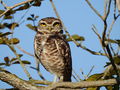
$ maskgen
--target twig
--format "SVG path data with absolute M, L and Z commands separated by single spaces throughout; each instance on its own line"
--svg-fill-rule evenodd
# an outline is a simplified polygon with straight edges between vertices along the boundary
M 31 66 L 30 68 L 31 68 L 37 71 L 37 72 L 41 79 L 45 81 L 46 80 L 43 76 L 39 69 L 39 68 L 40 67 L 36 65 L 36 68 Z M 38 64 L 39 66 L 39 62 Z
M 108 13 L 107 12 L 107 11 L 106 8 L 107 10 L 107 5 L 108 1 L 106 0 L 104 0 L 104 14 Z
M 104 20 L 102 21 L 106 21 L 107 18 L 110 12 L 111 0 L 109 0 L 108 4 L 107 13 L 105 13 L 103 17 L 104 17 Z
M 36 68 L 32 67 L 29 67 L 35 70 L 37 70 L 38 74 L 42 80 L 46 80 L 43 76 L 39 69 L 39 61 L 38 63 L 36 59 Z M 19 46 L 17 45 L 16 47 L 24 53 L 33 57 L 34 57 L 34 55 L 26 51 Z
M 87 76 L 87 74 L 86 76 L 81 68 L 80 71 L 82 75 L 84 78 L 85 81 L 88 77 Z
M 4 7 L 5 8 L 7 9 L 8 8 L 6 4 L 1 0 L 0 1 L 0 2 Z
M 79 81 L 74 74 L 72 74 L 73 78 L 78 82 Z
M 26 51 L 19 46 L 17 44 L 16 47 L 24 53 L 33 57 L 34 57 L 34 55 Z
M 72 70 L 75 75 L 78 79 L 76 80 L 78 81 L 82 80 L 78 74 L 76 73 L 74 69 Z
M 103 48 L 105 46 L 105 42 L 104 42 L 106 38 L 107 25 L 106 19 L 107 19 L 110 12 L 111 0 L 109 0 L 108 9 L 107 14 L 104 15 L 104 20 L 103 18 L 104 26 L 104 27 L 102 35 L 102 42 Z
M 29 73 L 26 69 L 24 64 L 21 60 L 14 47 L 12 46 L 14 45 L 9 45 L 8 43 L 8 46 L 13 52 L 17 58 L 20 63 L 20 64 L 22 67 L 24 71 L 29 79 L 33 79 L 32 78 Z
M 93 70 L 95 66 L 92 66 L 92 67 L 87 75 L 88 78 L 89 76 Z
M 92 29 L 94 33 L 98 36 L 99 40 L 101 40 L 101 36 L 100 36 L 96 27 L 94 26 L 96 25 L 92 25 Z
M 114 24 L 117 19 L 120 15 L 116 16 L 114 16 L 114 18 L 111 24 L 109 29 L 108 30 L 108 35 L 107 33 L 108 40 L 110 38 L 110 34 L 112 30 Z
M 7 12 L 16 7 L 24 4 L 30 2 L 34 0 L 27 0 L 20 3 L 16 4 L 15 5 L 8 8 L 1 14 L 0 13 L 0 17 L 1 17 L 7 13 Z
M 97 35 L 100 42 L 101 46 L 103 46 L 102 44 L 102 39 L 98 32 L 97 27 L 96 29 L 95 25 L 93 25 L 92 29 L 95 34 Z M 104 46 L 103 49 L 105 53 L 105 56 L 109 57 L 108 56 L 106 50 L 105 51 Z
M 92 10 L 103 20 L 103 18 L 100 14 L 92 5 L 89 1 L 90 0 L 85 0 Z

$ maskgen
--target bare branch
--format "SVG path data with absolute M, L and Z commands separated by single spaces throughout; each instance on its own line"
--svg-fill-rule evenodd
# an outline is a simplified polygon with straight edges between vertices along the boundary
M 92 10 L 103 20 L 103 18 L 100 14 L 92 5 L 89 1 L 90 0 L 85 0 Z
M 49 86 L 46 88 L 50 88 L 48 89 L 51 90 L 58 88 L 67 88 L 76 89 L 81 88 L 94 87 L 102 86 L 115 85 L 117 83 L 116 79 L 108 79 L 110 80 L 106 80 L 92 81 L 83 81 L 75 83 L 68 82 L 56 83 Z
M 35 0 L 27 0 L 25 1 L 24 1 L 20 3 L 16 4 L 13 6 L 7 8 L 7 10 L 4 10 L 6 11 L 1 14 L 0 13 L 0 17 L 1 17 L 7 13 L 7 12 L 16 7 L 27 3 Z
M 7 10 L 7 5 L 1 0 L 0 1 L 0 2 Z
M 105 46 L 105 42 L 104 42 L 106 38 L 107 25 L 106 19 L 107 19 L 110 12 L 111 0 L 109 0 L 108 9 L 107 13 L 102 17 L 104 17 L 103 21 L 104 23 L 104 27 L 102 35 L 102 42 L 103 48 Z
M 81 81 L 82 80 L 78 74 L 76 73 L 74 69 L 72 69 L 73 72 L 77 78 L 76 77 L 76 81 Z M 73 75 L 72 74 L 72 76 L 73 76 Z
M 110 38 L 110 34 L 112 30 L 113 26 L 115 22 L 119 16 L 118 14 L 118 16 L 114 18 L 111 24 L 109 29 L 108 30 L 108 35 L 107 33 L 108 40 Z
M 117 7 L 120 13 L 120 0 L 116 0 Z
M 87 75 L 88 78 L 89 76 L 93 70 L 95 66 L 92 66 L 88 74 Z
M 32 78 L 29 73 L 25 67 L 24 63 L 22 62 L 14 47 L 15 46 L 7 44 L 8 46 L 15 55 L 18 60 L 20 63 L 20 64 L 22 67 L 24 71 L 29 79 L 33 79 Z
M 87 81 L 75 82 L 77 83 L 73 82 L 61 82 L 55 83 L 47 81 L 43 81 L 33 80 L 32 82 L 32 80 L 28 82 L 28 81 L 23 80 L 16 76 L 17 75 L 12 74 L 9 72 L 1 68 L 0 69 L 0 80 L 1 80 L 9 84 L 10 86 L 11 84 L 14 88 L 18 88 L 20 90 L 53 90 L 53 89 L 57 90 L 57 88 L 63 88 L 62 90 L 66 88 L 67 89 L 72 90 L 70 89 L 75 89 L 75 90 L 79 88 L 84 88 L 93 87 L 104 86 L 113 85 L 117 84 L 117 80 L 115 79 L 102 80 L 94 81 Z M 48 87 L 42 86 L 37 86 L 34 84 L 44 84 L 49 85 Z
M 0 80 L 1 80 L 9 84 L 10 85 L 11 85 L 15 88 L 19 89 L 20 90 L 41 90 L 39 89 L 43 87 L 39 87 L 32 84 L 17 77 L 16 75 L 12 74 L 9 72 L 0 68 Z
M 26 51 L 19 46 L 17 45 L 16 47 L 24 53 L 33 57 L 34 57 L 34 55 Z

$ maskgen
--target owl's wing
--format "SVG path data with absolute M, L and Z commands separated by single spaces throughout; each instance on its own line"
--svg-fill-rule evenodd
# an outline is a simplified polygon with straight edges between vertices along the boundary
M 40 59 L 41 53 L 43 49 L 43 48 L 41 44 L 41 37 L 36 35 L 34 41 L 34 51 L 35 57 L 38 63 L 39 62 L 40 64 Z
M 59 47 L 57 48 L 58 50 L 60 55 L 63 59 L 64 67 L 64 79 L 63 77 L 64 80 L 62 81 L 71 81 L 72 69 L 72 61 L 71 54 L 70 47 L 68 43 L 65 38 L 64 39 L 61 35 L 60 37 L 57 37 L 56 42 L 56 47 Z

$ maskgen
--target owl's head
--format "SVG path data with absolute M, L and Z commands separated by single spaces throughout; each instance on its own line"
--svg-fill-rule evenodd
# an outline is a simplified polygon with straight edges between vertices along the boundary
M 38 28 L 38 32 L 42 33 L 43 34 L 55 34 L 62 33 L 62 24 L 60 20 L 56 18 L 52 17 L 46 17 L 48 18 L 44 18 L 39 21 Z

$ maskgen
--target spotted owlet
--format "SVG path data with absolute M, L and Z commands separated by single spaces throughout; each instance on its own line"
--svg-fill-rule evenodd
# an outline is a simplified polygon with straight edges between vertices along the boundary
M 61 80 L 59 81 L 71 81 L 72 68 L 72 64 L 70 48 L 68 42 L 66 40 L 64 34 L 63 36 L 62 24 L 60 20 L 56 18 L 52 17 L 46 17 L 48 18 L 44 18 L 40 20 L 38 26 L 37 33 L 34 40 L 34 49 L 36 58 L 37 58 L 47 71 L 48 71 L 53 74 L 59 79 Z

